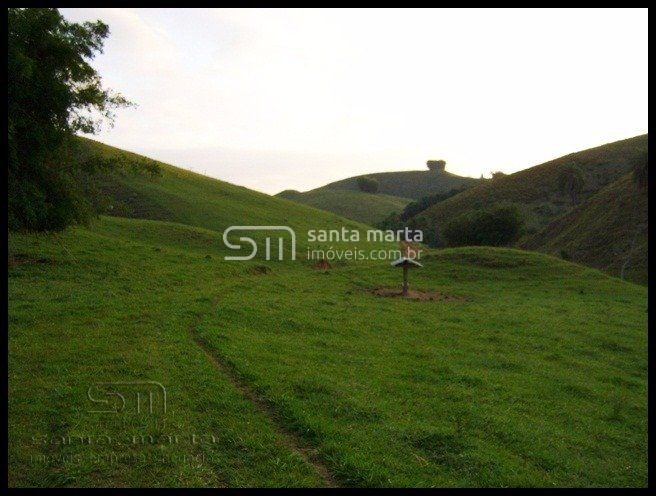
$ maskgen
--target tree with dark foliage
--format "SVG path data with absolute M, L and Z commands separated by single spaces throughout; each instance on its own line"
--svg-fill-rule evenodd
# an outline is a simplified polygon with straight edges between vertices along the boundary
M 432 206 L 449 198 L 467 189 L 467 186 L 463 186 L 459 188 L 453 188 L 449 191 L 445 193 L 438 193 L 422 197 L 415 201 L 409 203 L 404 209 L 400 215 L 401 220 L 406 221 Z
M 635 185 L 638 190 L 646 190 L 648 183 L 648 157 L 646 154 L 643 159 L 639 159 L 635 161 L 632 167 L 632 177 Z
M 503 246 L 508 245 L 518 239 L 524 223 L 522 215 L 518 206 L 514 204 L 498 204 L 488 208 L 469 211 L 454 218 L 445 225 L 443 233 L 449 246 Z
M 585 185 L 585 178 L 582 169 L 575 163 L 570 163 L 561 168 L 558 177 L 558 186 L 562 192 L 569 195 L 572 203 L 577 204 L 579 199 L 578 195 L 583 189 Z
M 377 180 L 370 177 L 365 176 L 357 178 L 357 185 L 361 191 L 374 194 L 378 192 L 379 184 Z
M 45 231 L 60 231 L 68 225 L 88 220 L 92 210 L 82 191 L 82 177 L 90 172 L 90 162 L 74 161 L 74 136 L 76 132 L 97 133 L 104 121 L 113 122 L 113 109 L 131 104 L 125 98 L 102 87 L 100 76 L 89 63 L 97 53 L 102 52 L 103 44 L 109 33 L 109 27 L 101 21 L 80 23 L 67 22 L 55 8 L 9 8 L 8 13 L 8 220 L 10 230 Z
M 445 171 L 446 161 L 442 160 L 428 160 L 426 164 L 428 168 L 430 171 L 439 172 L 443 172 Z

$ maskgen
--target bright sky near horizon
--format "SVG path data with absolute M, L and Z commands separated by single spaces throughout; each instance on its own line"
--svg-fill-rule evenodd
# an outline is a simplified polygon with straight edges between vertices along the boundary
M 648 18 L 647 9 L 550 9 L 546 10 L 480 9 L 390 10 L 146 9 L 62 9 L 62 14 L 71 21 L 104 20 L 112 31 L 103 51 L 93 62 L 107 85 L 139 105 L 119 111 L 115 126 L 94 139 L 271 194 L 287 189 L 307 190 L 348 176 L 381 171 L 424 169 L 426 159 L 445 159 L 450 172 L 476 177 L 495 171 L 514 172 L 561 155 L 648 132 Z

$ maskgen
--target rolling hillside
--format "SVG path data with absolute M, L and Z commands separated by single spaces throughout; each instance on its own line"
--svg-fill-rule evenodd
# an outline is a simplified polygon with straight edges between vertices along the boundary
M 549 223 L 545 228 L 519 243 L 522 248 L 542 251 L 559 256 L 565 256 L 576 262 L 601 269 L 616 276 L 624 275 L 626 279 L 647 284 L 648 240 L 648 199 L 647 190 L 638 190 L 635 185 L 631 173 L 627 173 L 569 212 Z
M 479 179 L 460 176 L 444 171 L 437 171 L 424 170 L 420 171 L 407 171 L 375 173 L 352 177 L 331 183 L 311 191 L 314 192 L 325 189 L 332 190 L 340 190 L 359 191 L 357 181 L 359 177 L 370 177 L 376 179 L 379 184 L 379 193 L 392 196 L 411 199 L 418 199 L 425 196 L 437 193 L 443 193 L 469 185 L 474 186 L 482 181 Z
M 471 209 L 486 207 L 501 202 L 514 202 L 521 206 L 527 222 L 528 234 L 532 234 L 547 226 L 551 221 L 569 211 L 577 205 L 570 196 L 562 191 L 558 184 L 558 176 L 564 168 L 574 164 L 583 172 L 584 186 L 577 199 L 579 203 L 592 196 L 605 186 L 615 181 L 628 172 L 637 161 L 647 160 L 648 135 L 643 135 L 570 154 L 528 169 L 478 185 L 440 203 L 420 214 L 427 217 L 433 224 L 443 225 L 450 219 Z
M 647 134 L 571 154 L 508 176 L 499 178 L 460 193 L 418 214 L 429 224 L 443 226 L 451 219 L 473 209 L 488 207 L 497 203 L 512 202 L 520 206 L 526 221 L 525 233 L 516 245 L 523 249 L 534 249 L 569 258 L 574 261 L 598 268 L 616 276 L 624 275 L 628 280 L 645 283 L 647 279 L 647 238 L 642 226 L 647 225 L 647 202 L 646 193 L 639 194 L 632 185 L 629 171 L 637 164 L 648 161 L 648 143 Z M 568 195 L 559 184 L 560 173 L 574 164 L 582 172 L 583 188 L 576 196 Z
M 335 213 L 344 217 L 371 225 L 376 225 L 391 214 L 401 212 L 408 203 L 422 197 L 438 193 L 446 193 L 452 190 L 478 184 L 482 180 L 466 177 L 458 176 L 445 171 L 427 171 L 407 171 L 376 173 L 348 178 L 305 192 L 286 190 L 277 194 L 277 196 Z M 357 184 L 358 178 L 367 176 L 376 179 L 379 184 L 378 194 L 362 193 Z
M 325 211 L 303 206 L 299 207 L 297 203 L 277 198 L 160 162 L 161 177 L 152 178 L 142 175 L 105 176 L 101 181 L 101 190 L 112 201 L 104 202 L 103 213 L 123 217 L 168 221 L 209 229 L 220 232 L 230 225 L 243 223 L 246 218 L 253 225 L 295 225 L 302 228 L 316 228 L 320 225 L 335 226 L 362 227 L 354 222 L 344 222 L 343 218 Z M 108 157 L 119 156 L 137 159 L 138 155 L 84 138 L 81 142 L 83 155 L 98 154 Z
M 359 191 L 324 189 L 322 188 L 303 193 L 293 190 L 287 190 L 277 194 L 276 196 L 335 213 L 343 217 L 358 221 L 372 226 L 381 221 L 391 213 L 400 212 L 411 200 L 383 194 L 372 194 Z
M 484 247 L 428 251 L 410 277 L 412 290 L 440 296 L 434 299 L 383 298 L 377 289 L 400 287 L 400 273 L 385 260 L 370 258 L 335 261 L 332 268 L 317 270 L 309 259 L 307 229 L 366 227 L 336 215 L 162 164 L 162 177 L 128 176 L 106 179 L 103 187 L 110 196 L 109 210 L 122 216 L 103 215 L 89 226 L 71 228 L 56 236 L 11 233 L 9 277 L 9 484 L 13 486 L 123 486 L 284 487 L 288 486 L 507 487 L 647 486 L 647 289 L 543 253 Z M 299 260 L 265 260 L 261 250 L 252 261 L 226 261 L 222 233 L 229 225 L 289 225 L 298 233 Z M 113 388 L 157 383 L 165 390 L 166 408 L 142 409 L 133 389 L 122 407 Z M 85 146 L 109 154 L 126 153 L 88 140 Z M 358 247 L 386 250 L 388 244 L 359 242 Z

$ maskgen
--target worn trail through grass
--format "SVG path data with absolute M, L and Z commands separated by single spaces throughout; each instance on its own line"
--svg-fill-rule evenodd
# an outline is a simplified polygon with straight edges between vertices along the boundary
M 269 419 L 274 429 L 283 441 L 286 447 L 297 454 L 308 464 L 314 468 L 317 476 L 322 480 L 325 487 L 335 488 L 340 486 L 320 456 L 317 449 L 308 445 L 304 442 L 290 429 L 286 426 L 280 415 L 272 404 L 243 379 L 230 363 L 214 351 L 210 347 L 197 332 L 198 328 L 205 314 L 199 314 L 197 318 L 188 329 L 192 339 L 205 354 L 218 373 L 228 379 L 239 393 L 247 400 L 251 402 L 255 408 Z M 212 311 L 216 310 L 220 297 L 216 297 L 211 306 Z

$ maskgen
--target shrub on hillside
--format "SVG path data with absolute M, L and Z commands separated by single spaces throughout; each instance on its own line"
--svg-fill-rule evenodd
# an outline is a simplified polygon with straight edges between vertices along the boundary
M 514 204 L 498 204 L 488 208 L 470 211 L 456 217 L 446 224 L 443 231 L 443 236 L 449 246 L 476 246 L 480 245 L 493 246 L 502 246 L 507 245 L 518 239 L 524 223 L 519 207 Z
M 370 193 L 374 193 L 374 194 L 378 192 L 379 184 L 377 180 L 370 177 L 365 176 L 357 178 L 357 183 L 360 190 L 364 192 Z
M 426 215 L 419 215 L 430 207 L 455 195 L 465 190 L 469 186 L 464 186 L 460 188 L 453 188 L 448 192 L 425 196 L 416 201 L 409 203 L 401 213 L 392 213 L 376 225 L 377 227 L 384 230 L 391 230 L 395 231 L 402 230 L 407 227 L 412 230 L 421 230 L 423 234 L 423 242 L 431 247 L 439 247 L 444 245 L 444 242 L 440 235 L 438 228 Z
M 443 160 L 428 160 L 426 164 L 429 170 L 434 171 L 441 172 L 445 170 L 446 162 Z
M 582 169 L 575 163 L 570 163 L 562 167 L 558 175 L 558 186 L 561 192 L 570 196 L 572 203 L 578 203 L 578 194 L 582 191 L 585 184 L 585 178 Z
M 414 230 L 421 230 L 422 232 L 423 242 L 427 245 L 432 248 L 440 247 L 444 245 L 444 243 L 440 235 L 440 232 L 437 225 L 430 217 L 423 215 L 418 215 L 411 218 L 406 224 L 409 229 Z
M 376 227 L 382 230 L 390 230 L 395 231 L 400 230 L 404 228 L 405 224 L 401 219 L 399 213 L 393 212 L 376 224 Z
M 646 189 L 648 182 L 648 156 L 645 154 L 644 158 L 635 161 L 632 167 L 632 175 L 634 183 L 639 190 L 643 190 Z

